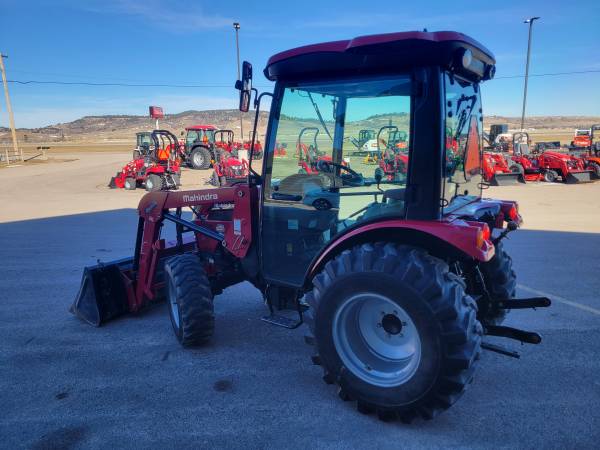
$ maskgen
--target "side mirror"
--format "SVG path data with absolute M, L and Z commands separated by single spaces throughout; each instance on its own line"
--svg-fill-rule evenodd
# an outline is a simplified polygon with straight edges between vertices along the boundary
M 237 81 L 235 85 L 236 89 L 240 90 L 240 97 L 239 110 L 246 113 L 249 109 L 251 101 L 252 89 L 252 65 L 248 61 L 244 61 L 242 68 L 242 79 Z
M 184 131 L 181 131 L 180 136 L 184 136 Z
M 379 185 L 383 179 L 384 173 L 382 169 L 378 167 L 375 171 L 374 176 L 377 185 Z

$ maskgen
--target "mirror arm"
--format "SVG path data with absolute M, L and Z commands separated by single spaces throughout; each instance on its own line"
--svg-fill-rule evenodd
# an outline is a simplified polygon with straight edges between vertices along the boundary
M 255 109 L 255 120 L 254 120 L 252 136 L 250 144 L 249 160 L 249 169 L 252 174 L 260 180 L 261 177 L 252 167 L 253 156 L 256 138 L 257 132 L 257 126 L 259 118 L 260 108 L 260 103 L 264 95 L 268 96 L 273 97 L 273 93 L 265 92 L 259 95 L 257 89 L 253 88 L 252 89 L 256 94 L 254 103 Z

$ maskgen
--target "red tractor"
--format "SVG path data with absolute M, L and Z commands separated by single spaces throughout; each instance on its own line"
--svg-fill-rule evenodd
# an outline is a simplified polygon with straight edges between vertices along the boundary
M 179 144 L 176 136 L 166 130 L 154 130 L 150 136 L 152 144 L 143 147 L 144 151 L 139 153 L 138 157 L 127 164 L 111 179 L 108 186 L 112 188 L 123 188 L 127 190 L 134 190 L 139 186 L 143 185 L 147 191 L 152 192 L 162 190 L 177 189 L 180 185 L 181 171 L 178 156 Z
M 538 158 L 531 154 L 530 150 L 531 146 L 531 141 L 527 132 L 517 132 L 512 135 L 512 141 L 511 145 L 512 151 L 510 170 L 521 175 L 525 181 L 532 182 L 543 181 L 551 182 L 555 180 L 555 174 L 551 172 L 539 164 Z
M 486 342 L 484 336 L 497 336 L 539 345 L 540 334 L 500 325 L 508 310 L 549 306 L 548 298 L 514 299 L 517 283 L 512 261 L 501 241 L 518 227 L 521 218 L 515 201 L 482 199 L 480 82 L 493 78 L 495 61 L 491 52 L 467 35 L 453 32 L 406 32 L 363 37 L 296 48 L 270 57 L 264 73 L 275 85 L 273 94 L 255 94 L 255 130 L 262 97 L 272 95 L 262 173 L 250 171 L 247 182 L 217 189 L 148 193 L 140 202 L 135 252 L 131 258 L 86 268 L 72 312 L 95 326 L 124 313 L 140 313 L 146 306 L 165 298 L 175 336 L 183 346 L 202 345 L 211 339 L 215 326 L 214 297 L 233 284 L 248 281 L 261 291 L 270 311 L 264 321 L 292 329 L 306 322 L 306 341 L 311 347 L 313 363 L 322 367 L 326 383 L 336 385 L 340 399 L 354 402 L 362 413 L 376 413 L 381 420 L 399 419 L 408 423 L 416 417 L 430 419 L 456 402 L 472 381 L 483 349 L 517 357 L 517 353 L 496 343 Z M 338 183 L 343 171 L 343 142 L 352 131 L 346 129 L 346 119 L 364 114 L 363 99 L 370 99 L 369 115 L 389 111 L 389 105 L 401 105 L 410 118 L 407 179 L 388 181 L 377 171 L 373 179 L 345 172 L 355 183 Z M 300 174 L 287 159 L 274 159 L 274 146 L 289 136 L 290 125 L 304 126 L 304 113 L 314 105 L 308 98 L 317 99 L 324 117 L 335 117 L 331 132 L 333 155 L 328 173 Z M 235 85 L 240 91 L 240 110 L 247 112 L 252 101 L 252 66 L 244 61 L 241 79 Z M 460 151 L 450 165 L 447 161 L 444 134 L 446 125 L 455 130 Z M 168 222 L 176 223 L 172 243 L 161 231 Z M 191 219 L 183 217 L 184 207 L 194 210 Z M 286 126 L 279 125 L 286 110 Z M 460 98 L 472 99 L 469 108 Z
M 219 130 L 214 133 L 215 139 L 215 146 L 219 149 L 216 153 L 216 160 L 213 165 L 214 170 L 210 180 L 210 183 L 216 186 L 224 186 L 246 181 L 249 171 L 248 160 L 240 158 L 238 152 L 242 144 L 234 142 L 234 134 L 232 130 Z
M 496 186 L 512 185 L 526 182 L 526 177 L 520 172 L 513 167 L 509 167 L 507 160 L 505 155 L 501 153 L 485 151 L 482 159 L 483 177 L 485 181 L 491 185 Z
M 319 150 L 317 139 L 320 130 L 316 127 L 305 127 L 300 132 L 296 144 L 296 155 L 298 158 L 299 173 L 304 174 L 315 174 L 319 172 L 319 162 L 324 161 L 327 163 L 332 161 L 332 157 Z M 303 142 L 304 135 L 313 133 L 312 143 L 307 144 Z
M 569 184 L 592 181 L 593 171 L 587 166 L 585 161 L 575 156 L 563 153 L 550 151 L 546 151 L 537 156 L 537 163 L 538 167 L 545 169 L 544 180 L 550 182 L 556 181 L 560 177 L 563 182 Z
M 263 148 L 261 142 L 253 138 L 253 133 L 252 130 L 249 134 L 249 139 L 243 143 L 243 147 L 250 155 L 250 147 L 254 141 L 254 146 L 252 154 L 253 155 L 253 159 L 258 160 L 262 159 L 263 155 Z
M 386 179 L 390 181 L 396 180 L 405 179 L 407 174 L 408 160 L 408 155 L 406 137 L 406 132 L 401 133 L 396 126 L 388 125 L 380 128 L 377 134 L 376 143 L 377 141 L 377 159 L 379 166 L 382 170 Z M 387 140 L 381 137 L 383 132 L 387 132 L 388 136 Z
M 181 147 L 181 153 L 182 159 L 189 168 L 196 169 L 209 169 L 217 159 L 218 148 L 215 144 L 215 133 L 218 129 L 212 125 L 196 125 L 185 128 L 185 137 L 183 145 Z

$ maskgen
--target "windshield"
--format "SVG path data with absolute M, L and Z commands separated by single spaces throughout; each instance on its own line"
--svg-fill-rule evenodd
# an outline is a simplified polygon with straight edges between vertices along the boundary
M 443 197 L 444 213 L 448 213 L 465 204 L 481 197 L 481 161 L 482 111 L 478 86 L 455 77 L 445 74 L 445 87 L 446 153 L 444 175 L 444 188 Z
M 332 204 L 339 205 L 340 217 L 349 217 L 373 201 L 373 191 L 377 192 L 375 176 L 376 170 L 381 176 L 381 187 L 382 191 L 405 186 L 408 164 L 408 137 L 410 133 L 410 90 L 411 82 L 409 76 L 390 79 L 364 80 L 317 84 L 306 84 L 285 88 L 276 132 L 276 140 L 271 173 L 267 175 L 267 194 L 275 199 L 283 193 L 297 196 L 301 202 L 308 203 L 307 198 L 326 196 Z M 306 195 L 306 185 L 315 186 L 315 182 L 319 188 Z M 364 191 L 365 197 L 358 195 Z
M 205 144 L 214 142 L 214 130 L 188 130 L 186 137 L 186 144 L 189 145 L 204 143 Z

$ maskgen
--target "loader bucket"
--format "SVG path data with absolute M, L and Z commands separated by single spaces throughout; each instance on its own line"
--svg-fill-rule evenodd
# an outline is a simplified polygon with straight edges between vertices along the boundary
M 592 180 L 592 171 L 582 171 L 578 172 L 569 172 L 567 173 L 566 182 L 568 184 L 572 184 L 584 182 L 591 182 Z
M 523 174 L 515 172 L 516 173 L 496 173 L 492 179 L 491 185 L 496 186 L 516 185 L 520 183 L 526 183 L 525 179 Z
M 110 181 L 108 185 L 109 188 L 114 189 L 118 187 L 116 183 L 116 178 L 120 176 L 120 174 L 121 173 L 117 172 L 116 176 L 111 177 Z
M 99 326 L 105 322 L 128 312 L 127 278 L 123 275 L 123 271 L 132 268 L 133 258 L 126 258 L 117 261 L 84 268 L 80 289 L 74 302 L 69 311 L 82 320 L 94 326 Z

